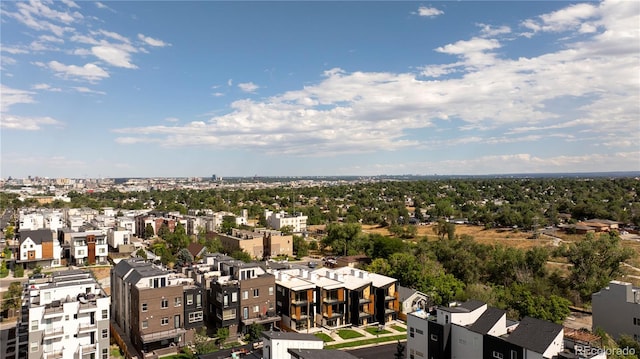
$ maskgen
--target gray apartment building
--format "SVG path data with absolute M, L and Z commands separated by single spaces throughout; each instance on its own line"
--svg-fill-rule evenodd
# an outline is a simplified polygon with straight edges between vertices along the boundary
M 611 281 L 608 286 L 596 293 L 592 294 L 593 331 L 600 327 L 616 339 L 619 339 L 621 335 L 625 334 L 631 337 L 636 341 L 640 341 L 640 288 L 633 287 L 631 283 L 616 281 Z

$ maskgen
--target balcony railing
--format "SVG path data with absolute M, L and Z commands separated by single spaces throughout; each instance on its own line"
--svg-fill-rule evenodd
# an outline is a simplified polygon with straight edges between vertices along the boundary
M 385 297 L 385 301 L 392 301 L 396 299 L 396 297 L 394 296 L 386 295 Z
M 86 323 L 81 323 L 80 325 L 79 323 L 78 330 L 80 332 L 84 332 L 91 331 L 96 329 L 96 324 Z
M 96 344 L 90 344 L 86 345 L 81 345 L 80 348 L 83 355 L 94 352 L 96 352 L 97 348 Z
M 64 331 L 64 327 L 54 327 L 50 328 L 46 328 L 44 331 L 44 338 L 48 338 L 57 336 L 62 335 L 63 335 Z
M 63 350 L 55 350 L 57 351 L 52 351 L 44 354 L 44 359 L 60 359 L 64 357 L 64 355 Z
M 370 302 L 372 301 L 368 298 L 359 298 L 359 304 L 371 303 Z
M 48 318 L 53 317 L 60 316 L 64 314 L 64 308 L 61 306 L 57 306 L 59 307 L 51 307 L 45 308 L 44 313 L 44 318 Z
M 329 314 L 326 312 L 324 312 L 323 315 L 326 318 L 334 318 L 343 316 L 343 313 L 339 312 L 333 312 L 330 314 Z
M 302 305 L 306 305 L 308 302 L 308 300 L 303 298 L 300 298 L 292 300 L 292 304 L 297 306 Z
M 332 304 L 336 303 L 341 302 L 337 297 L 325 297 L 322 299 L 324 303 L 331 304 Z

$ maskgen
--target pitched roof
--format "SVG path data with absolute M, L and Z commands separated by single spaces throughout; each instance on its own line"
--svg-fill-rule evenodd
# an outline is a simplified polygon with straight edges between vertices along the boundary
M 555 323 L 529 317 L 525 317 L 511 334 L 506 339 L 506 341 L 512 343 L 540 354 L 543 354 L 552 343 L 553 341 L 563 329 L 563 326 Z
M 188 245 L 187 249 L 194 258 L 201 254 L 205 247 L 202 245 L 198 243 L 193 242 Z
M 48 229 L 39 229 L 37 230 L 25 230 L 19 232 L 20 236 L 20 241 L 21 243 L 29 237 L 33 242 L 37 244 L 41 244 L 44 242 L 53 242 L 53 232 Z
M 452 306 L 448 307 L 444 306 L 438 307 L 438 309 L 448 312 L 457 313 L 468 313 L 473 311 L 481 307 L 487 303 L 481 301 L 475 300 L 469 300 L 456 306 Z
M 470 330 L 480 334 L 487 334 L 495 325 L 506 313 L 507 311 L 492 307 L 488 307 L 486 311 L 472 324 L 467 328 Z
M 397 289 L 399 293 L 399 299 L 402 303 L 403 302 L 417 292 L 417 290 L 406 287 L 399 285 L 398 285 Z

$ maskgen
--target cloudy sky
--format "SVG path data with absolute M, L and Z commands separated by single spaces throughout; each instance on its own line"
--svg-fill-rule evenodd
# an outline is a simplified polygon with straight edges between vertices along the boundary
M 640 170 L 640 1 L 569 2 L 549 1 L 451 2 L 186 2 L 144 1 L 80 2 L 64 1 L 1 2 L 1 177 L 46 176 L 50 177 L 221 176 L 428 174 L 494 174 Z

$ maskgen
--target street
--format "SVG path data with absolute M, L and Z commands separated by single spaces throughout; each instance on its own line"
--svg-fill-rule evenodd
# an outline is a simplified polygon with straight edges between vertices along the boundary
M 393 342 L 393 343 L 381 345 L 376 345 L 369 347 L 360 349 L 350 350 L 346 351 L 360 359 L 393 359 L 397 349 L 397 342 Z M 406 357 L 406 348 L 404 353 L 403 358 Z M 406 345 L 406 342 L 402 342 L 403 345 Z

